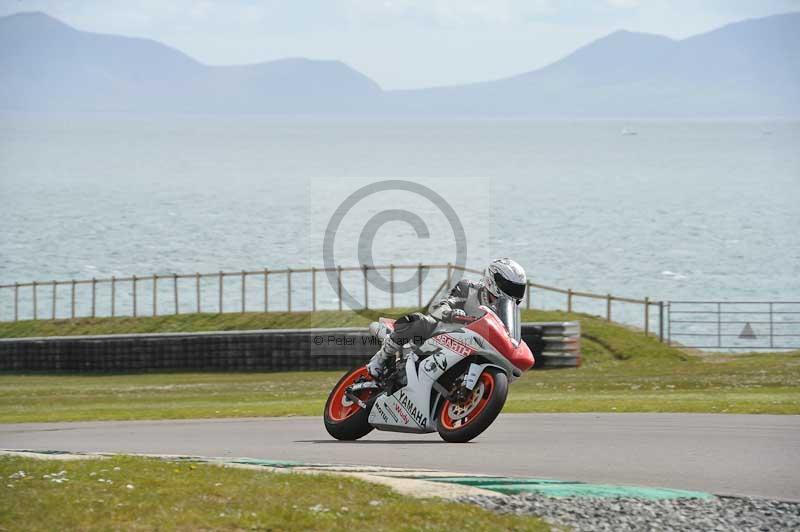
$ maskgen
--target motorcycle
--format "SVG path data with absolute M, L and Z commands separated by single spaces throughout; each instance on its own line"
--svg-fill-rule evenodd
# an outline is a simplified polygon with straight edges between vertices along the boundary
M 521 337 L 520 311 L 518 301 L 507 297 L 500 297 L 491 308 L 481 305 L 482 316 L 475 318 L 463 317 L 460 322 L 439 324 L 431 337 L 418 346 L 408 342 L 387 366 L 383 377 L 375 380 L 363 366 L 347 372 L 334 387 L 327 400 L 324 412 L 324 422 L 327 433 L 339 440 L 357 440 L 374 430 L 416 433 L 437 432 L 446 442 L 468 442 L 484 432 L 498 416 L 506 400 L 509 383 L 517 379 L 534 364 L 534 355 Z M 370 332 L 380 340 L 393 331 L 394 320 L 382 318 L 370 325 Z

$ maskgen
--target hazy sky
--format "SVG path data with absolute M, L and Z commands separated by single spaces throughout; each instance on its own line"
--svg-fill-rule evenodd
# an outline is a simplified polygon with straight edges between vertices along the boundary
M 541 67 L 585 44 L 617 29 L 657 33 L 679 39 L 742 19 L 800 10 L 800 0 L 348 0 L 0 0 L 0 15 L 23 11 L 41 10 L 82 30 L 152 38 L 177 48 L 208 64 L 250 63 L 287 57 L 302 57 L 342 60 L 374 79 L 384 88 L 393 89 L 461 83 L 502 77 Z

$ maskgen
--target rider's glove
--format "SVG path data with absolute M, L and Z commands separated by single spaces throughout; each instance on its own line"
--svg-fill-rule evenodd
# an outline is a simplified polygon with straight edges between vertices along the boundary
M 453 309 L 448 313 L 447 317 L 447 321 L 452 323 L 457 322 L 462 322 L 466 321 L 466 314 L 463 310 L 459 309 Z

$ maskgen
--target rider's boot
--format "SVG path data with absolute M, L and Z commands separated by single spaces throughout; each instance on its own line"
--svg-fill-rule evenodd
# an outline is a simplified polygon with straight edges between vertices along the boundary
M 384 373 L 386 369 L 386 364 L 389 359 L 395 356 L 402 346 L 396 343 L 390 336 L 385 336 L 382 348 L 375 354 L 366 366 L 371 376 L 375 378 L 380 378 Z

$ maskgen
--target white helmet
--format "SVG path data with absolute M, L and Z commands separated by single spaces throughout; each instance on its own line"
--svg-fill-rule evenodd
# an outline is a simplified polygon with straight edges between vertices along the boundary
M 483 286 L 496 298 L 502 295 L 506 295 L 518 301 L 524 297 L 527 281 L 526 275 L 524 269 L 516 262 L 508 258 L 500 258 L 492 261 L 484 271 Z

